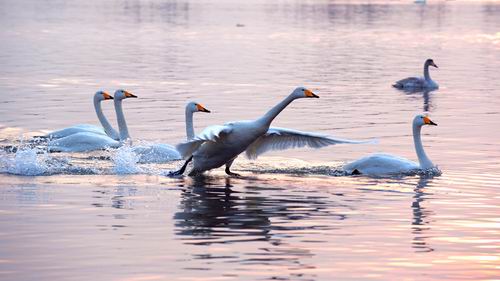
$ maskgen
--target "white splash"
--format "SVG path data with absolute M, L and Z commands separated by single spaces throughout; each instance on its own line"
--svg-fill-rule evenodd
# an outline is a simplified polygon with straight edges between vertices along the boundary
M 0 173 L 6 173 L 18 175 L 33 176 L 46 174 L 49 170 L 49 164 L 50 158 L 47 153 L 40 150 L 36 148 L 19 148 L 15 154 L 11 153 L 4 152 L 0 152 Z
M 114 173 L 119 174 L 132 174 L 141 173 L 142 170 L 137 164 L 139 160 L 139 156 L 134 152 L 131 146 L 127 144 L 115 150 L 113 155 L 111 157 L 114 165 L 113 169 Z

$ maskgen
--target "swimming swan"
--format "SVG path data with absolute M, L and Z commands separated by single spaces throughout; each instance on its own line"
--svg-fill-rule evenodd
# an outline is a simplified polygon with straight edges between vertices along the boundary
M 166 144 L 154 144 L 150 145 L 146 145 L 136 146 L 131 150 L 139 156 L 138 163 L 160 163 L 169 161 L 182 159 L 182 157 L 178 151 L 173 146 Z M 193 114 L 196 112 L 202 112 L 209 113 L 211 112 L 200 104 L 195 102 L 190 102 L 186 105 L 185 112 L 185 120 L 186 132 L 187 140 L 194 138 Z
M 432 67 L 438 68 L 438 66 L 434 63 L 432 59 L 427 59 L 424 64 L 424 77 L 410 77 L 400 80 L 396 82 L 392 86 L 399 89 L 415 90 L 420 89 L 436 89 L 440 87 L 436 82 L 431 79 L 429 72 L 429 66 L 434 66 Z
M 419 163 L 416 163 L 407 159 L 398 156 L 387 154 L 375 154 L 367 156 L 346 165 L 345 165 L 343 169 L 350 174 L 384 175 L 397 174 L 421 169 L 423 170 L 435 167 L 434 165 L 425 153 L 421 140 L 421 134 L 420 134 L 422 126 L 427 125 L 438 126 L 429 117 L 422 115 L 417 115 L 413 120 L 413 134 L 414 144 Z
M 101 101 L 106 100 L 110 100 L 114 98 L 104 91 L 99 91 L 94 94 L 93 100 L 95 111 L 100 122 L 102 127 L 97 126 L 88 124 L 81 124 L 73 126 L 52 132 L 44 136 L 50 139 L 56 139 L 65 137 L 74 134 L 82 132 L 88 132 L 96 134 L 100 134 L 104 136 L 108 136 L 115 140 L 119 140 L 119 135 L 116 130 L 112 128 L 112 127 L 104 115 L 102 111 L 101 105 Z
M 193 160 L 193 167 L 189 175 L 196 175 L 208 170 L 226 165 L 225 172 L 229 175 L 239 175 L 229 171 L 233 162 L 239 154 L 245 151 L 249 158 L 255 158 L 259 155 L 267 151 L 274 150 L 282 150 L 290 148 L 307 146 L 317 148 L 340 143 L 360 143 L 352 141 L 336 139 L 320 134 L 307 133 L 288 129 L 276 128 L 270 128 L 270 125 L 280 112 L 284 109 L 293 101 L 300 98 L 320 98 L 309 90 L 302 87 L 297 87 L 291 94 L 260 118 L 253 121 L 241 121 L 233 122 L 220 126 L 212 126 L 208 127 L 200 134 L 189 141 L 179 144 L 176 147 L 183 157 L 188 158 L 182 167 L 178 171 L 170 172 L 169 176 L 175 176 L 183 174 L 189 162 Z
M 121 146 L 124 142 L 129 140 L 130 138 L 122 108 L 122 100 L 128 98 L 136 98 L 138 97 L 129 92 L 124 90 L 117 90 L 114 95 L 114 102 L 120 134 L 120 141 L 115 140 L 107 136 L 90 132 L 82 132 L 74 134 L 61 138 L 49 141 L 48 146 L 48 150 L 52 152 L 80 152 L 97 150 L 109 148 L 116 148 Z

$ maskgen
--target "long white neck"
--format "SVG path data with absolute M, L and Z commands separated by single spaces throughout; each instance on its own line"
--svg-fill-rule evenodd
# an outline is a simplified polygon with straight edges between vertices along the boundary
M 429 72 L 429 64 L 427 61 L 424 65 L 424 77 L 426 81 L 431 81 L 431 78 Z
M 268 111 L 264 116 L 259 119 L 259 121 L 263 123 L 267 126 L 270 126 L 271 122 L 276 118 L 279 113 L 283 110 L 295 99 L 291 93 L 290 95 L 283 100 Z
M 413 124 L 413 136 L 416 153 L 419 161 L 420 167 L 422 169 L 428 169 L 434 167 L 434 165 L 431 161 L 427 156 L 424 150 L 421 140 L 421 126 L 419 126 L 415 124 Z
M 97 116 L 100 122 L 104 129 L 106 134 L 110 137 L 114 139 L 118 139 L 119 135 L 116 131 L 111 125 L 103 113 L 101 106 L 101 101 L 96 99 L 94 99 L 94 105 L 96 113 Z
M 115 108 L 117 119 L 120 135 L 120 141 L 124 141 L 130 138 L 127 125 L 125 119 L 122 107 L 122 100 L 120 99 L 115 98 L 114 101 Z
M 189 106 L 187 106 L 185 112 L 185 120 L 187 141 L 193 139 L 195 135 L 194 131 L 193 118 L 193 111 L 189 109 Z

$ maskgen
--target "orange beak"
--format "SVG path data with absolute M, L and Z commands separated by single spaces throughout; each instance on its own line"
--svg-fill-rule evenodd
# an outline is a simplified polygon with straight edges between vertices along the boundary
M 137 98 L 137 96 L 127 91 L 123 91 L 125 92 L 125 97 L 130 98 Z
M 107 93 L 106 92 L 102 92 L 104 93 L 102 94 L 104 98 L 104 100 L 108 100 L 113 99 L 113 97 Z
M 437 124 L 432 121 L 429 117 L 425 116 L 423 119 L 425 124 L 430 125 L 438 126 L 437 125 Z
M 304 92 L 306 97 L 319 98 L 319 96 L 318 96 L 311 91 L 307 89 L 305 89 Z
M 211 112 L 200 104 L 196 104 L 197 110 L 201 112 L 204 112 L 209 113 Z

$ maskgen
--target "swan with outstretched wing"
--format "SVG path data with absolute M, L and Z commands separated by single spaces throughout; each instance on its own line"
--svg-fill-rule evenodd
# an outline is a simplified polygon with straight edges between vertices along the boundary
M 291 94 L 260 118 L 252 121 L 242 121 L 227 123 L 221 126 L 212 126 L 208 127 L 200 134 L 189 141 L 180 144 L 176 147 L 183 157 L 188 158 L 180 170 L 168 174 L 174 176 L 183 174 L 189 162 L 193 160 L 193 167 L 189 175 L 196 175 L 208 170 L 226 165 L 226 173 L 229 175 L 238 175 L 230 171 L 230 167 L 237 156 L 242 152 L 247 151 L 247 156 L 254 158 L 266 151 L 273 150 L 280 150 L 298 147 L 303 147 L 307 146 L 317 148 L 340 143 L 359 143 L 361 142 L 337 139 L 327 136 L 318 134 L 302 132 L 294 130 L 279 128 L 270 128 L 271 123 L 278 115 L 283 110 L 293 101 L 300 98 L 320 98 L 309 90 L 302 87 L 298 87 Z

